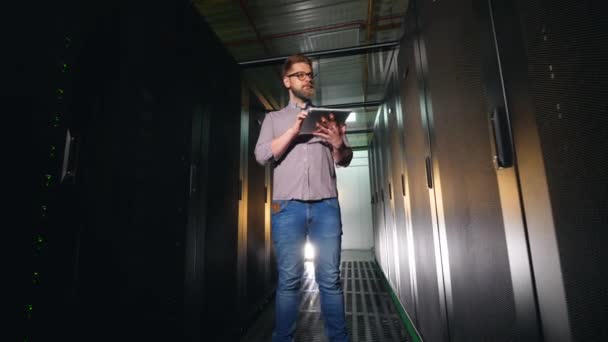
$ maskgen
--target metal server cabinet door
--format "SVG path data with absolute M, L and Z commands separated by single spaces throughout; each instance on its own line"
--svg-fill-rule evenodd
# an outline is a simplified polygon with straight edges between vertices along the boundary
M 4 152 L 4 165 L 14 165 L 13 170 L 18 169 L 17 176 L 5 184 L 4 195 L 10 199 L 4 226 L 11 238 L 5 238 L 10 252 L 16 252 L 7 263 L 11 280 L 8 293 L 4 307 L 11 307 L 15 300 L 14 321 L 10 320 L 3 332 L 5 340 L 69 340 L 75 338 L 75 331 L 65 331 L 65 324 L 72 324 L 78 315 L 75 311 L 75 267 L 77 263 L 78 239 L 81 229 L 78 188 L 74 183 L 77 172 L 78 151 L 81 135 L 73 123 L 79 112 L 79 81 L 82 77 L 82 64 L 79 58 L 83 51 L 86 33 L 79 29 L 84 20 L 81 6 L 67 7 L 60 1 L 36 11 L 40 15 L 28 14 L 28 21 L 35 22 L 45 30 L 34 30 L 30 33 L 18 30 L 10 35 L 16 40 L 5 45 L 10 46 L 24 42 L 20 48 L 13 48 L 15 64 L 25 66 L 3 73 L 3 79 L 12 87 L 3 89 L 3 105 L 7 114 L 4 127 L 11 127 L 5 137 L 13 137 Z M 27 144 L 15 143 L 23 139 L 24 129 L 27 128 Z M 13 232 L 26 239 L 12 239 Z
M 496 33 L 496 17 L 512 17 L 500 7 L 497 12 L 493 5 L 493 1 L 478 1 L 476 8 L 476 12 L 479 19 L 479 30 L 482 72 L 482 84 L 486 98 L 485 109 L 489 119 L 488 125 L 491 138 L 492 156 L 495 167 L 506 238 L 516 311 L 516 321 L 519 339 L 525 341 L 537 341 L 541 339 L 537 305 L 526 229 L 523 209 L 521 201 L 520 184 L 518 178 L 518 168 L 514 151 L 511 121 L 512 113 L 510 106 L 506 100 L 506 94 L 504 90 L 504 67 L 503 59 L 509 55 L 504 55 L 499 51 Z M 520 53 L 509 44 L 509 54 Z M 509 37 L 517 36 L 510 31 Z
M 515 303 L 498 185 L 492 157 L 491 136 L 488 127 L 488 114 L 485 109 L 487 100 L 482 83 L 481 51 L 479 31 L 488 29 L 479 25 L 476 9 L 481 3 L 472 0 L 456 1 L 419 1 L 422 34 L 425 39 L 428 65 L 427 88 L 430 137 L 433 159 L 433 184 L 435 191 L 440 234 L 450 341 L 520 341 L 516 319 Z
M 207 341 L 234 340 L 239 333 L 237 298 L 237 268 L 238 206 L 240 103 L 240 72 L 236 63 L 223 47 L 215 34 L 192 4 L 188 4 L 188 11 L 185 17 L 180 18 L 180 37 L 185 45 L 181 47 L 188 53 L 179 53 L 184 63 L 178 84 L 181 88 L 179 103 L 183 104 L 191 115 L 192 124 L 191 155 L 189 163 L 189 218 L 186 245 L 185 311 L 186 317 L 185 341 Z
M 383 200 L 382 205 L 382 211 L 383 223 L 380 232 L 381 253 L 383 256 L 383 261 L 382 268 L 389 282 L 393 288 L 396 288 L 395 275 L 394 252 L 394 248 L 392 244 L 392 233 L 394 225 L 394 217 L 392 208 L 390 190 L 390 175 L 389 162 L 390 146 L 387 141 L 388 129 L 386 119 L 386 113 L 387 109 L 385 104 L 379 107 L 379 125 L 378 136 L 380 144 L 378 145 L 379 151 L 378 155 L 379 159 L 378 161 L 382 196 Z
M 230 56 L 222 49 L 219 41 L 214 41 L 217 51 L 208 62 L 209 66 L 207 77 L 214 80 L 211 84 L 212 88 L 207 95 L 206 99 L 211 117 L 210 126 L 209 164 L 207 205 L 207 228 L 205 246 L 205 299 L 206 304 L 204 317 L 205 337 L 210 340 L 226 341 L 235 339 L 239 332 L 237 322 L 239 315 L 239 284 L 238 268 L 239 218 L 239 199 L 242 189 L 239 175 L 240 157 L 240 137 L 241 85 L 240 72 Z
M 380 114 L 377 114 L 376 121 L 374 127 L 374 143 L 375 147 L 374 158 L 375 181 L 377 194 L 376 199 L 376 228 L 374 236 L 375 252 L 378 263 L 383 266 L 385 262 L 383 242 L 382 238 L 385 224 L 385 217 L 384 206 L 385 200 L 384 196 L 382 172 L 380 165 L 381 165 L 381 157 L 380 153 L 382 146 L 379 118 Z M 377 113 L 381 113 L 381 108 L 379 108 Z
M 425 109 L 424 99 L 425 93 L 420 50 L 420 39 L 416 22 L 415 7 L 410 6 L 406 20 L 410 25 L 400 47 L 399 59 L 400 93 L 403 112 L 403 121 L 404 159 L 407 177 L 405 181 L 410 193 L 409 199 L 415 254 L 416 282 L 418 286 L 416 301 L 416 325 L 421 336 L 426 341 L 448 341 L 446 318 L 445 317 L 443 281 L 439 246 L 435 237 L 437 233 L 433 223 L 434 210 L 429 204 L 431 191 L 427 179 L 426 161 L 427 151 L 426 143 L 428 131 L 423 121 L 423 113 Z
M 373 159 L 371 159 L 371 166 L 373 169 L 374 178 L 373 182 L 374 186 L 375 200 L 373 208 L 374 214 L 374 249 L 375 257 L 378 262 L 381 262 L 380 253 L 379 237 L 381 226 L 381 218 L 382 214 L 380 208 L 382 201 L 380 192 L 378 164 L 378 152 L 377 154 L 378 136 L 377 130 L 378 129 L 374 128 L 374 132 L 372 144 L 373 148 Z
M 506 91 L 512 115 L 514 139 L 519 167 L 522 193 L 544 337 L 546 341 L 608 341 L 608 269 L 605 264 L 608 257 L 606 246 L 608 239 L 608 176 L 607 170 L 608 150 L 608 69 L 607 65 L 608 47 L 606 36 L 607 19 L 601 1 L 530 1 L 494 1 L 498 43 L 503 59 Z
M 375 188 L 375 179 L 374 156 L 374 143 L 373 132 L 370 141 L 368 151 L 368 158 L 369 162 L 368 163 L 370 178 L 370 184 L 371 204 L 372 226 L 372 233 L 375 237 L 376 225 L 376 212 L 375 205 L 376 201 Z
M 400 300 L 414 324 L 416 323 L 415 282 L 415 251 L 412 230 L 410 212 L 408 205 L 405 164 L 404 127 L 404 118 L 400 93 L 399 60 L 400 50 L 393 65 L 392 79 L 387 96 L 392 113 L 389 113 L 389 121 L 391 145 L 393 146 L 391 159 L 393 163 L 392 168 L 393 195 L 395 204 L 397 243 L 398 247 L 400 272 Z
M 384 103 L 380 108 L 381 111 L 379 123 L 380 127 L 379 136 L 381 142 L 380 155 L 380 168 L 384 198 L 383 212 L 384 214 L 384 223 L 382 235 L 382 244 L 385 261 L 384 262 L 383 269 L 389 282 L 394 289 L 397 289 L 395 276 L 394 249 L 391 238 L 394 225 L 394 218 L 392 202 L 392 198 L 390 194 L 390 174 L 390 146 L 387 140 L 388 130 L 386 113 L 388 109 Z
M 378 215 L 378 204 L 379 200 L 378 195 L 376 159 L 376 139 L 375 130 L 370 143 L 369 152 L 370 183 L 372 198 L 372 215 L 374 251 L 378 259 L 377 252 L 378 247 L 377 240 L 377 233 L 379 228 Z
M 204 299 L 204 253 L 206 226 L 207 203 L 208 159 L 210 120 L 210 114 L 203 104 L 197 104 L 193 106 L 192 125 L 192 144 L 190 160 L 189 189 L 188 226 L 186 234 L 185 250 L 185 335 L 189 341 L 199 341 L 201 337 L 200 327 L 202 308 L 205 304 Z
M 247 182 L 248 186 L 247 205 L 248 210 L 247 219 L 247 287 L 248 305 L 254 310 L 262 305 L 264 301 L 269 294 L 269 289 L 266 285 L 265 278 L 265 274 L 271 271 L 266 269 L 267 248 L 270 248 L 271 241 L 266 241 L 265 210 L 268 199 L 266 194 L 265 175 L 265 168 L 261 166 L 256 162 L 254 152 L 265 113 L 265 109 L 254 94 L 250 92 L 248 105 L 249 121 L 248 178 Z
M 184 247 L 188 178 L 188 157 L 192 111 L 181 100 L 182 84 L 178 85 L 179 76 L 186 74 L 187 63 L 173 52 L 179 39 L 176 35 L 177 18 L 166 15 L 168 7 L 180 14 L 185 9 L 178 4 L 166 2 L 136 9 L 130 4 L 121 4 L 119 9 L 107 9 L 108 15 L 87 42 L 87 51 L 82 54 L 88 73 L 80 82 L 82 109 L 78 123 L 82 138 L 78 184 L 81 207 L 77 209 L 82 218 L 78 264 L 78 321 L 72 325 L 82 330 L 77 340 L 113 340 L 120 339 L 143 340 L 157 339 L 170 340 L 182 337 L 184 281 Z
M 391 187 L 390 188 L 392 201 L 394 220 L 394 230 L 390 238 L 394 247 L 394 261 L 397 272 L 396 277 L 398 287 L 395 290 L 399 297 L 401 302 L 411 315 L 415 312 L 412 293 L 410 261 L 408 258 L 409 252 L 407 219 L 404 204 L 404 187 L 401 185 L 403 172 L 403 161 L 402 128 L 403 130 L 400 102 L 398 102 L 397 72 L 397 61 L 394 59 L 393 70 L 391 73 L 387 94 L 386 94 L 388 134 L 388 142 L 391 147 L 390 152 Z

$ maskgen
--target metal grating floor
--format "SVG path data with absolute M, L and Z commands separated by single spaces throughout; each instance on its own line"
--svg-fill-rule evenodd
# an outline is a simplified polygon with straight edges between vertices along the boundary
M 343 261 L 341 265 L 341 275 L 344 292 L 347 326 L 352 342 L 408 341 L 406 331 L 400 319 L 389 294 L 384 287 L 381 275 L 374 265 L 373 261 Z M 321 315 L 318 288 L 314 279 L 314 267 L 312 262 L 306 262 L 302 289 L 303 293 L 295 341 L 300 342 L 327 342 Z M 243 342 L 267 342 L 271 341 L 274 318 L 274 301 L 268 307 L 253 324 L 241 340 Z

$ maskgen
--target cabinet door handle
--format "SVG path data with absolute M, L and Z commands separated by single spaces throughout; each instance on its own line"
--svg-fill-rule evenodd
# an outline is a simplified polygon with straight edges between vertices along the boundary
M 66 138 L 64 152 L 64 156 L 62 166 L 61 183 L 75 182 L 77 167 L 77 141 L 76 137 L 72 135 L 70 130 L 67 128 L 66 134 Z
M 426 171 L 427 183 L 427 187 L 432 190 L 433 186 L 432 172 L 431 165 L 431 161 L 430 157 L 426 157 L 425 162 Z
M 197 190 L 197 167 L 194 163 L 190 165 L 190 175 L 189 180 L 190 186 L 189 184 L 190 191 L 190 195 L 194 194 Z
M 490 115 L 490 118 L 492 134 L 494 139 L 495 155 L 493 159 L 496 168 L 500 169 L 512 167 L 514 162 L 512 147 L 512 140 L 506 110 L 501 106 L 497 106 Z

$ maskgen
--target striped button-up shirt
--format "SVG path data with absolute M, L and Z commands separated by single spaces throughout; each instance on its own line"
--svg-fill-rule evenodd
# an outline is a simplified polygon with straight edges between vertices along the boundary
M 270 162 L 274 162 L 273 200 L 318 200 L 328 198 L 337 197 L 336 176 L 334 162 L 331 150 L 331 146 L 318 137 L 307 135 L 301 135 L 297 136 L 280 159 L 276 160 L 272 154 L 271 145 L 272 140 L 282 135 L 293 125 L 300 110 L 296 104 L 290 103 L 288 106 L 278 111 L 268 113 L 263 122 L 255 150 L 256 159 L 260 164 L 265 165 Z M 348 147 L 348 142 L 345 135 L 344 140 Z

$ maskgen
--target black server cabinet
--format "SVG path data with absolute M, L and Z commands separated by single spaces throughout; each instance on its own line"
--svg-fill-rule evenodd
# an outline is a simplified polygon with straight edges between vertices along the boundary
M 93 8 L 60 2 L 55 15 L 68 32 L 58 34 L 62 44 L 71 43 L 75 49 L 66 72 L 73 72 L 69 82 L 51 91 L 50 100 L 69 99 L 69 108 L 59 112 L 72 114 L 40 119 L 41 133 L 45 122 L 60 132 L 50 134 L 40 146 L 40 168 L 51 155 L 58 160 L 56 168 L 45 168 L 51 174 L 47 195 L 41 196 L 35 210 L 45 225 L 45 233 L 36 235 L 32 263 L 36 277 L 28 295 L 25 336 L 32 340 L 139 340 L 230 340 L 239 335 L 240 324 L 234 324 L 237 307 L 237 244 L 240 95 L 240 69 L 190 3 L 165 1 L 153 3 L 105 3 Z M 40 113 L 55 112 L 54 106 L 40 104 Z
M 398 271 L 397 277 L 398 295 L 402 304 L 409 309 L 410 318 L 415 322 L 415 305 L 414 301 L 415 281 L 414 274 L 415 270 L 413 266 L 415 249 L 412 239 L 410 216 L 406 206 L 406 196 L 403 133 L 404 135 L 403 116 L 399 94 L 397 66 L 396 55 L 390 65 L 394 71 L 389 76 L 386 98 L 388 137 L 387 143 L 390 147 L 390 167 L 391 173 L 390 184 L 391 198 L 394 209 L 395 231 L 392 240 L 395 247 L 394 258 L 395 267 Z
M 412 238 L 415 243 L 415 278 L 416 289 L 413 293 L 419 306 L 408 305 L 406 298 L 401 298 L 407 310 L 417 321 L 422 337 L 428 340 L 516 340 L 520 338 L 516 320 L 515 303 L 510 272 L 512 252 L 508 250 L 503 219 L 502 200 L 492 158 L 493 147 L 487 107 L 491 107 L 487 98 L 490 91 L 481 60 L 493 57 L 487 48 L 492 48 L 479 32 L 490 29 L 480 17 L 489 15 L 487 4 L 481 2 L 435 3 L 421 1 L 412 3 L 408 17 L 407 33 L 400 51 L 398 77 L 401 81 L 402 112 L 404 124 L 405 154 L 408 188 L 412 189 L 408 202 L 412 223 Z M 389 92 L 387 102 L 395 101 Z
M 186 263 L 190 277 L 186 279 L 186 286 L 191 289 L 186 300 L 189 324 L 186 328 L 187 340 L 227 341 L 237 339 L 242 327 L 239 317 L 242 308 L 238 294 L 242 279 L 238 272 L 239 226 L 239 203 L 242 197 L 239 179 L 240 155 L 239 134 L 241 123 L 241 72 L 237 65 L 208 26 L 201 23 L 200 34 L 200 49 L 194 58 L 201 68 L 196 77 L 199 88 L 197 95 L 200 102 L 193 109 L 202 117 L 193 119 L 197 126 L 192 127 L 193 132 L 199 130 L 201 139 L 192 146 L 200 146 L 200 158 L 190 160 L 189 176 L 190 194 L 195 190 L 199 193 L 191 198 L 191 205 L 198 207 L 189 213 L 189 235 L 195 237 L 196 244 L 190 242 L 190 249 L 186 251 Z
M 54 5 L 42 5 L 36 13 L 15 11 L 11 12 L 11 35 L 5 44 L 9 58 L 7 72 L 3 74 L 3 99 L 7 112 L 5 125 L 8 138 L 5 160 L 12 165 L 19 165 L 14 172 L 17 177 L 7 183 L 7 197 L 11 202 L 6 226 L 19 233 L 23 240 L 8 240 L 18 253 L 8 264 L 17 269 L 15 295 L 8 296 L 8 308 L 16 300 L 15 324 L 7 324 L 6 337 L 15 340 L 40 340 L 48 336 L 64 334 L 71 338 L 71 331 L 65 332 L 65 327 L 58 324 L 58 317 L 72 318 L 77 314 L 74 310 L 74 254 L 77 249 L 77 236 L 79 229 L 77 221 L 78 202 L 73 184 L 64 181 L 66 168 L 73 165 L 73 159 L 69 165 L 64 165 L 64 153 L 66 141 L 72 141 L 65 130 L 75 114 L 75 94 L 79 74 L 78 57 L 83 48 L 81 32 L 74 29 L 82 22 L 74 17 L 75 10 L 69 8 L 64 1 Z
M 557 5 L 542 1 L 459 1 L 412 1 L 406 21 L 406 32 L 398 60 L 402 103 L 405 177 L 411 196 L 404 203 L 411 214 L 416 271 L 415 309 L 402 298 L 407 310 L 415 319 L 422 337 L 429 341 L 502 340 L 590 341 L 606 339 L 605 272 L 602 263 L 607 257 L 600 246 L 606 241 L 606 174 L 603 170 L 606 157 L 606 67 L 602 61 L 606 54 L 605 19 L 599 15 L 597 2 L 562 1 Z M 389 149 L 376 133 L 374 140 L 380 151 Z M 386 101 L 389 105 L 393 96 L 388 92 Z M 390 275 L 388 265 L 381 264 Z
M 238 209 L 241 192 L 239 181 L 239 145 L 240 109 L 240 83 L 238 70 L 230 69 L 227 63 L 218 58 L 215 62 L 216 72 L 208 71 L 214 80 L 215 87 L 210 94 L 209 104 L 210 124 L 207 175 L 207 215 L 205 225 L 205 243 L 202 252 L 204 256 L 204 312 L 203 319 L 204 333 L 203 337 L 212 340 L 231 340 L 238 332 L 235 323 L 239 306 L 238 297 L 239 277 L 237 273 L 238 263 Z M 217 69 L 217 64 L 225 66 Z M 222 77 L 226 81 L 218 81 Z
M 376 257 L 389 280 L 391 276 L 389 245 L 387 247 L 387 231 L 390 218 L 387 217 L 387 207 L 388 197 L 386 180 L 385 165 L 386 156 L 384 150 L 386 147 L 384 141 L 383 107 L 379 107 L 374 128 L 374 134 L 376 142 L 375 164 L 377 181 L 377 188 L 379 200 L 377 207 L 378 222 L 375 242 L 377 247 L 376 253 Z
M 257 315 L 270 298 L 274 289 L 276 279 L 275 262 L 272 256 L 272 241 L 270 237 L 270 226 L 268 210 L 271 200 L 270 186 L 267 182 L 266 175 L 269 170 L 265 167 L 260 166 L 255 159 L 255 148 L 266 112 L 265 108 L 253 92 L 249 92 L 248 101 L 248 140 L 247 157 L 248 161 L 247 176 L 247 221 L 246 228 L 247 234 L 246 271 L 247 275 L 246 294 L 246 320 L 249 320 Z
M 420 34 L 417 28 L 417 19 L 412 5 L 406 18 L 408 27 L 401 44 L 397 61 L 399 86 L 399 99 L 403 124 L 403 157 L 405 168 L 404 181 L 409 192 L 407 200 L 412 228 L 412 236 L 414 248 L 414 260 L 416 292 L 414 300 L 415 306 L 408 305 L 406 300 L 402 300 L 406 310 L 413 319 L 422 338 L 426 341 L 448 341 L 446 318 L 443 271 L 441 265 L 441 254 L 434 205 L 434 193 L 430 161 L 428 130 L 427 109 L 424 96 L 426 87 L 424 75 L 426 71 L 421 62 L 420 58 L 423 53 Z
M 79 205 L 75 210 L 79 224 L 76 264 L 76 302 L 74 310 L 79 313 L 71 324 L 79 328 L 75 340 L 171 339 L 183 338 L 184 268 L 184 248 L 186 225 L 191 108 L 197 101 L 192 94 L 187 94 L 187 67 L 194 63 L 183 52 L 193 44 L 179 35 L 183 25 L 193 25 L 185 4 L 160 3 L 142 9 L 134 4 L 116 5 L 108 9 L 87 38 L 86 47 L 80 57 L 81 75 L 77 85 L 77 110 L 71 125 L 78 156 L 78 168 L 74 179 Z M 177 16 L 167 16 L 166 11 L 176 12 Z
M 383 212 L 383 223 L 380 237 L 384 261 L 384 267 L 388 281 L 397 289 L 397 285 L 395 257 L 394 234 L 395 225 L 394 216 L 394 210 L 391 189 L 390 151 L 391 147 L 388 143 L 388 133 L 387 110 L 386 106 L 379 107 L 378 126 L 376 133 L 383 148 L 379 150 L 378 157 L 379 172 L 381 176 L 381 187 L 383 194 L 383 205 L 381 209 Z
M 440 238 L 448 320 L 450 340 L 457 341 L 479 340 L 510 341 L 519 340 L 515 311 L 515 301 L 512 287 L 509 262 L 498 183 L 492 159 L 491 136 L 488 123 L 487 100 L 482 76 L 482 59 L 484 46 L 480 44 L 479 33 L 490 28 L 480 26 L 476 6 L 486 6 L 484 2 L 467 1 L 455 2 L 441 2 L 419 1 L 419 17 L 428 67 L 426 78 L 426 90 L 433 177 Z
M 605 61 L 608 55 L 607 20 L 600 9 L 600 1 L 561 1 L 553 2 L 535 1 L 493 1 L 493 9 L 498 45 L 503 67 L 505 90 L 510 112 L 529 242 L 543 336 L 546 341 L 599 341 L 608 339 L 607 281 L 608 277 L 605 265 L 608 255 L 604 247 L 607 241 L 608 207 L 606 162 L 608 155 L 608 119 L 607 112 L 608 71 Z
M 373 237 L 374 247 L 373 247 L 376 260 L 379 260 L 378 253 L 379 246 L 377 238 L 379 227 L 379 213 L 378 208 L 380 201 L 378 188 L 377 183 L 378 178 L 377 173 L 376 160 L 377 158 L 376 153 L 377 138 L 373 136 L 370 142 L 369 149 L 369 158 L 370 180 L 370 189 L 372 196 L 372 219 Z

